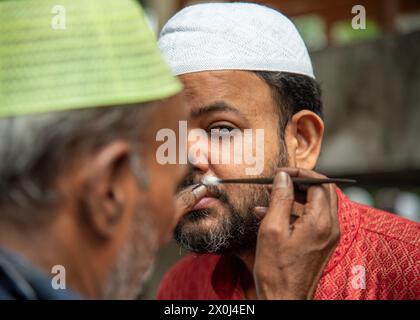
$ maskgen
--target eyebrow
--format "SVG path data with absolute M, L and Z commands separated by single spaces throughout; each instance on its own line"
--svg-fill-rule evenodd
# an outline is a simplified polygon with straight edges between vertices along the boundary
M 190 114 L 191 118 L 196 118 L 210 113 L 217 112 L 227 112 L 234 113 L 241 117 L 243 120 L 247 122 L 247 119 L 243 113 L 239 110 L 233 106 L 230 105 L 223 101 L 219 101 L 219 102 L 212 103 L 212 104 L 199 107 L 192 110 Z

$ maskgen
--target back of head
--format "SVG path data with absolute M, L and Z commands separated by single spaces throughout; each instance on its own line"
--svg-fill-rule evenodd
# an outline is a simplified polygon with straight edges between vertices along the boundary
M 167 98 L 179 92 L 181 85 L 170 73 L 159 52 L 153 35 L 146 23 L 142 9 L 132 0 L 92 0 L 87 2 L 82 0 L 62 0 L 59 5 L 52 0 L 2 0 L 0 4 L 0 25 L 1 35 L 0 58 L 0 163 L 0 203 L 41 203 L 50 197 L 49 189 L 53 180 L 67 164 L 79 156 L 83 150 L 100 146 L 113 139 L 120 138 L 135 140 L 142 126 L 146 105 L 153 101 Z M 23 217 L 21 221 L 31 221 Z
M 48 273 L 56 263 L 63 264 L 70 280 L 70 287 L 89 297 L 107 297 L 134 298 L 150 268 L 159 245 L 168 235 L 173 223 L 172 205 L 178 167 L 160 168 L 154 164 L 155 132 L 161 126 L 170 128 L 181 111 L 178 94 L 182 88 L 161 56 L 152 33 L 147 24 L 142 10 L 134 0 L 65 0 L 58 2 L 51 0 L 0 0 L 0 244 L 0 248 L 10 248 L 28 258 L 34 264 Z M 159 190 L 149 188 L 148 173 L 157 179 L 168 178 L 169 182 Z M 45 289 L 54 293 L 47 278 Z M 94 273 L 95 277 L 83 275 L 88 271 Z

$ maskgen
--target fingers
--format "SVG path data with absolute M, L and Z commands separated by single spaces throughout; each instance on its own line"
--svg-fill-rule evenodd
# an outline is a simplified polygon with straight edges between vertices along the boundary
M 339 224 L 338 219 L 338 213 L 337 215 L 338 209 L 338 204 L 336 190 L 336 185 L 334 184 L 330 184 L 329 187 L 330 201 L 331 211 L 333 223 L 337 225 Z
M 289 174 L 289 176 L 293 177 L 308 178 L 325 178 L 327 177 L 323 175 L 307 169 L 292 167 L 282 167 L 277 169 L 277 172 L 283 171 Z M 294 184 L 295 194 L 295 202 L 302 204 L 305 204 L 307 199 L 306 198 L 306 193 L 309 187 L 308 185 L 300 184 Z M 271 186 L 268 186 L 268 190 L 271 190 Z
M 336 194 L 335 190 L 336 186 L 335 184 L 323 184 L 309 187 L 307 193 L 307 201 L 306 206 L 308 210 L 307 211 L 315 216 L 318 220 L 320 215 L 327 215 L 334 222 L 337 218 L 336 211 L 337 207 L 336 202 Z
M 291 217 L 295 219 L 291 219 L 291 223 L 292 222 L 297 218 L 303 215 L 304 208 L 303 207 L 303 206 L 295 202 L 292 210 L 292 214 Z M 268 210 L 268 207 L 258 206 L 254 208 L 254 212 L 257 217 L 261 220 L 264 218 Z
M 284 172 L 278 172 L 275 177 L 272 188 L 270 203 L 269 207 L 266 213 L 260 229 L 266 227 L 275 229 L 279 227 L 281 231 L 289 230 L 290 216 L 292 211 L 294 200 L 294 196 L 293 185 L 289 175 Z
M 180 218 L 187 212 L 192 209 L 197 202 L 207 194 L 207 188 L 203 185 L 195 185 L 187 188 L 178 193 L 176 197 L 176 203 L 177 217 Z
M 329 209 L 331 221 L 332 233 L 332 237 L 336 239 L 338 242 L 340 235 L 340 230 L 338 218 L 338 205 L 337 200 L 336 185 L 332 184 L 328 186 L 329 198 Z
M 290 167 L 281 167 L 283 168 L 279 168 L 278 171 L 282 171 L 286 172 L 292 177 L 299 177 L 318 178 L 326 178 L 326 176 L 311 170 L 306 169 L 302 168 Z
M 322 185 L 310 186 L 307 192 L 307 201 L 305 205 L 305 214 L 307 221 L 312 223 L 301 224 L 303 236 L 311 231 L 318 235 L 321 238 L 329 238 L 339 228 L 335 201 L 336 197 L 335 190 L 335 185 L 331 184 L 326 184 Z
M 312 206 L 312 204 L 319 203 L 325 203 L 333 205 L 336 207 L 336 203 L 333 203 L 336 198 L 335 190 L 336 186 L 335 184 L 320 184 L 322 185 L 304 186 L 303 190 L 295 190 L 295 201 L 302 203 L 306 203 L 307 208 Z M 284 168 L 280 168 L 277 170 L 287 172 L 291 177 L 314 178 L 327 178 L 326 176 L 313 171 L 301 168 L 294 168 L 286 167 Z M 325 199 L 323 198 L 321 193 L 325 193 L 324 194 Z M 305 201 L 301 201 L 304 196 Z M 299 191 L 306 191 L 303 193 Z
M 329 209 L 330 205 L 328 191 L 329 187 L 319 186 L 312 186 L 308 189 L 307 196 L 307 202 L 305 206 L 306 211 L 305 212 L 313 216 L 314 220 L 320 223 L 327 222 L 318 220 L 326 220 L 330 221 L 331 218 Z
M 335 184 L 321 184 L 323 185 L 305 186 L 305 192 L 301 192 L 296 189 L 294 197 L 296 206 L 299 203 L 303 204 L 304 211 L 304 215 L 310 215 L 312 220 L 318 224 L 322 228 L 328 228 L 333 224 L 338 224 L 337 211 L 337 202 L 335 188 L 336 188 Z M 278 171 L 286 172 L 292 177 L 321 178 L 326 178 L 326 176 L 313 171 L 301 168 L 294 168 L 286 167 L 284 168 L 279 168 Z

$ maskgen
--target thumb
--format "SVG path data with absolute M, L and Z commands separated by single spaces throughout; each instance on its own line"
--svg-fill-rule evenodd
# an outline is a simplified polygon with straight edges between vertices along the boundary
M 206 186 L 202 185 L 195 185 L 187 188 L 183 190 L 176 195 L 176 203 L 177 217 L 180 218 L 188 211 L 193 208 L 196 203 L 207 194 L 207 190 Z

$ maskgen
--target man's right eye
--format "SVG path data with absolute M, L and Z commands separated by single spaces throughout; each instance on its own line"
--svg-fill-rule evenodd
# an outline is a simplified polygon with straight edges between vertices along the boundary
M 230 133 L 232 131 L 239 128 L 229 122 L 223 121 L 218 121 L 220 122 L 215 122 L 210 126 L 208 127 L 207 132 L 211 134 L 212 132 L 223 135 L 224 134 Z
M 222 125 L 224 126 L 219 126 L 213 127 L 208 130 L 211 133 L 214 129 L 214 131 L 222 133 L 225 132 L 230 132 L 237 128 L 230 126 Z

